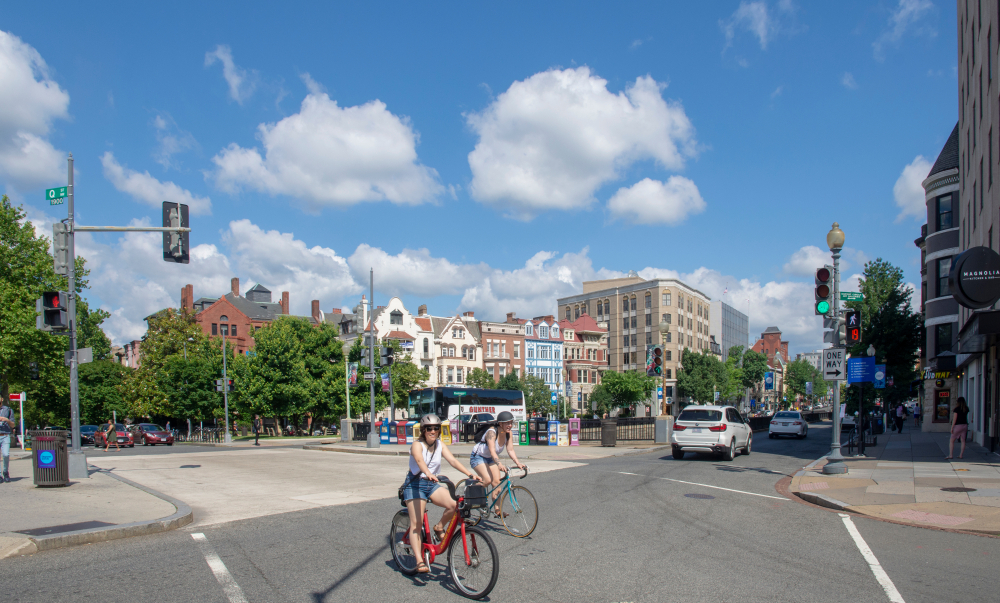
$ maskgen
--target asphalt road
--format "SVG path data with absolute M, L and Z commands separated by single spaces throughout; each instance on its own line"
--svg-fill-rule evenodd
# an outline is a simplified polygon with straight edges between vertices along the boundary
M 707 456 L 690 455 L 681 462 L 662 452 L 586 462 L 585 466 L 538 474 L 520 482 L 533 491 L 540 505 L 539 527 L 530 538 L 518 540 L 498 531 L 492 534 L 500 550 L 501 574 L 489 601 L 653 602 L 658 601 L 821 601 L 884 602 L 890 599 L 839 514 L 786 499 L 774 490 L 775 482 L 821 456 L 829 447 L 829 427 L 813 426 L 807 440 L 756 438 L 752 454 L 729 463 Z M 3 579 L 0 601 L 152 600 L 161 603 L 195 601 L 226 603 L 230 600 L 205 558 L 215 552 L 248 601 L 459 601 L 441 564 L 428 579 L 408 578 L 396 570 L 386 544 L 389 521 L 400 505 L 395 498 L 366 503 L 312 509 L 195 529 L 42 553 L 0 562 Z M 1000 539 L 942 532 L 854 517 L 850 519 L 903 602 L 996 601 L 994 582 L 1000 551 Z M 193 540 L 192 532 L 205 534 L 204 543 Z

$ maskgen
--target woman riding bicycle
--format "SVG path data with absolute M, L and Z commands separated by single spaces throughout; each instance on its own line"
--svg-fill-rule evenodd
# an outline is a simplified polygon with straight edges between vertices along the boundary
M 499 485 L 501 471 L 507 472 L 507 467 L 500 463 L 499 456 L 506 448 L 511 459 L 519 469 L 524 469 L 524 465 L 519 462 L 513 448 L 510 444 L 512 428 L 514 418 L 511 412 L 503 411 L 497 417 L 497 424 L 499 428 L 490 427 L 484 435 L 482 442 L 476 444 L 472 451 L 470 458 L 470 463 L 472 467 L 479 475 L 484 483 L 495 487 Z M 495 515 L 500 516 L 501 510 L 495 507 L 494 511 Z
M 409 470 L 403 485 L 404 500 L 409 513 L 409 538 L 414 551 L 422 551 L 421 526 L 427 500 L 445 509 L 440 521 L 433 528 L 436 536 L 441 540 L 456 511 L 456 501 L 452 499 L 448 490 L 442 488 L 437 476 L 443 457 L 453 467 L 471 478 L 478 479 L 472 472 L 467 471 L 440 439 L 441 421 L 436 414 L 427 414 L 420 419 L 420 437 L 415 439 L 410 451 Z M 420 559 L 415 570 L 419 573 L 431 572 L 424 561 Z

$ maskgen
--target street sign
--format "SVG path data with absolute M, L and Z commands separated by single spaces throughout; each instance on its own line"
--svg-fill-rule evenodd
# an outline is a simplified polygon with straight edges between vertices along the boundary
M 863 301 L 863 297 L 862 293 L 858 292 L 854 292 L 840 291 L 840 301 Z
M 846 373 L 844 367 L 844 363 L 846 352 L 846 348 L 834 348 L 824 349 L 823 369 L 824 381 L 844 381 L 846 378 Z
M 875 359 L 872 357 L 863 357 L 859 358 L 852 358 L 848 360 L 847 368 L 848 384 L 866 382 L 873 382 L 875 374 Z
M 50 201 L 50 205 L 58 205 L 63 204 L 63 199 L 68 196 L 68 187 L 64 186 L 45 190 L 46 198 Z
M 21 400 L 21 394 L 19 393 L 11 393 L 10 392 L 9 397 L 10 402 L 20 402 Z
M 370 381 L 375 379 L 375 373 L 373 372 L 367 372 L 365 373 L 364 374 L 364 379 Z

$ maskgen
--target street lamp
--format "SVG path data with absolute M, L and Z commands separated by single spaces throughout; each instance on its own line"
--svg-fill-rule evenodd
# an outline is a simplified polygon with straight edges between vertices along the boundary
M 186 362 L 187 360 L 186 347 L 186 343 L 189 342 L 194 342 L 194 340 L 192 337 L 188 337 L 187 339 L 183 341 L 184 351 L 184 358 Z
M 848 472 L 848 468 L 844 462 L 840 450 L 841 445 L 840 394 L 839 382 L 835 382 L 833 401 L 833 427 L 831 437 L 831 452 L 827 455 L 828 461 L 823 470 L 823 474 L 843 474 Z M 830 316 L 834 318 L 839 317 L 839 285 L 840 281 L 839 266 L 840 253 L 843 248 L 846 239 L 845 234 L 840 228 L 838 223 L 834 222 L 826 237 L 827 244 L 832 253 L 834 265 L 833 286 L 833 304 Z M 839 333 L 839 326 L 834 333 Z M 835 345 L 840 346 L 839 339 Z
M 658 328 L 661 335 L 661 344 L 666 352 L 666 347 L 667 337 L 670 331 L 670 325 L 665 318 L 658 324 Z M 673 413 L 667 412 L 666 403 L 666 371 L 665 367 L 661 370 L 662 384 L 662 392 L 661 415 L 669 415 Z

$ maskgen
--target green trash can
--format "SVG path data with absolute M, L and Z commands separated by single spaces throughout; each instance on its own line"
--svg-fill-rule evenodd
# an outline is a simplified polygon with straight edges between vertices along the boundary
M 529 445 L 528 423 L 527 421 L 519 421 L 519 445 Z
M 35 487 L 64 486 L 69 485 L 68 470 L 68 454 L 67 443 L 68 431 L 62 430 L 42 430 L 29 432 L 32 444 L 33 477 Z

